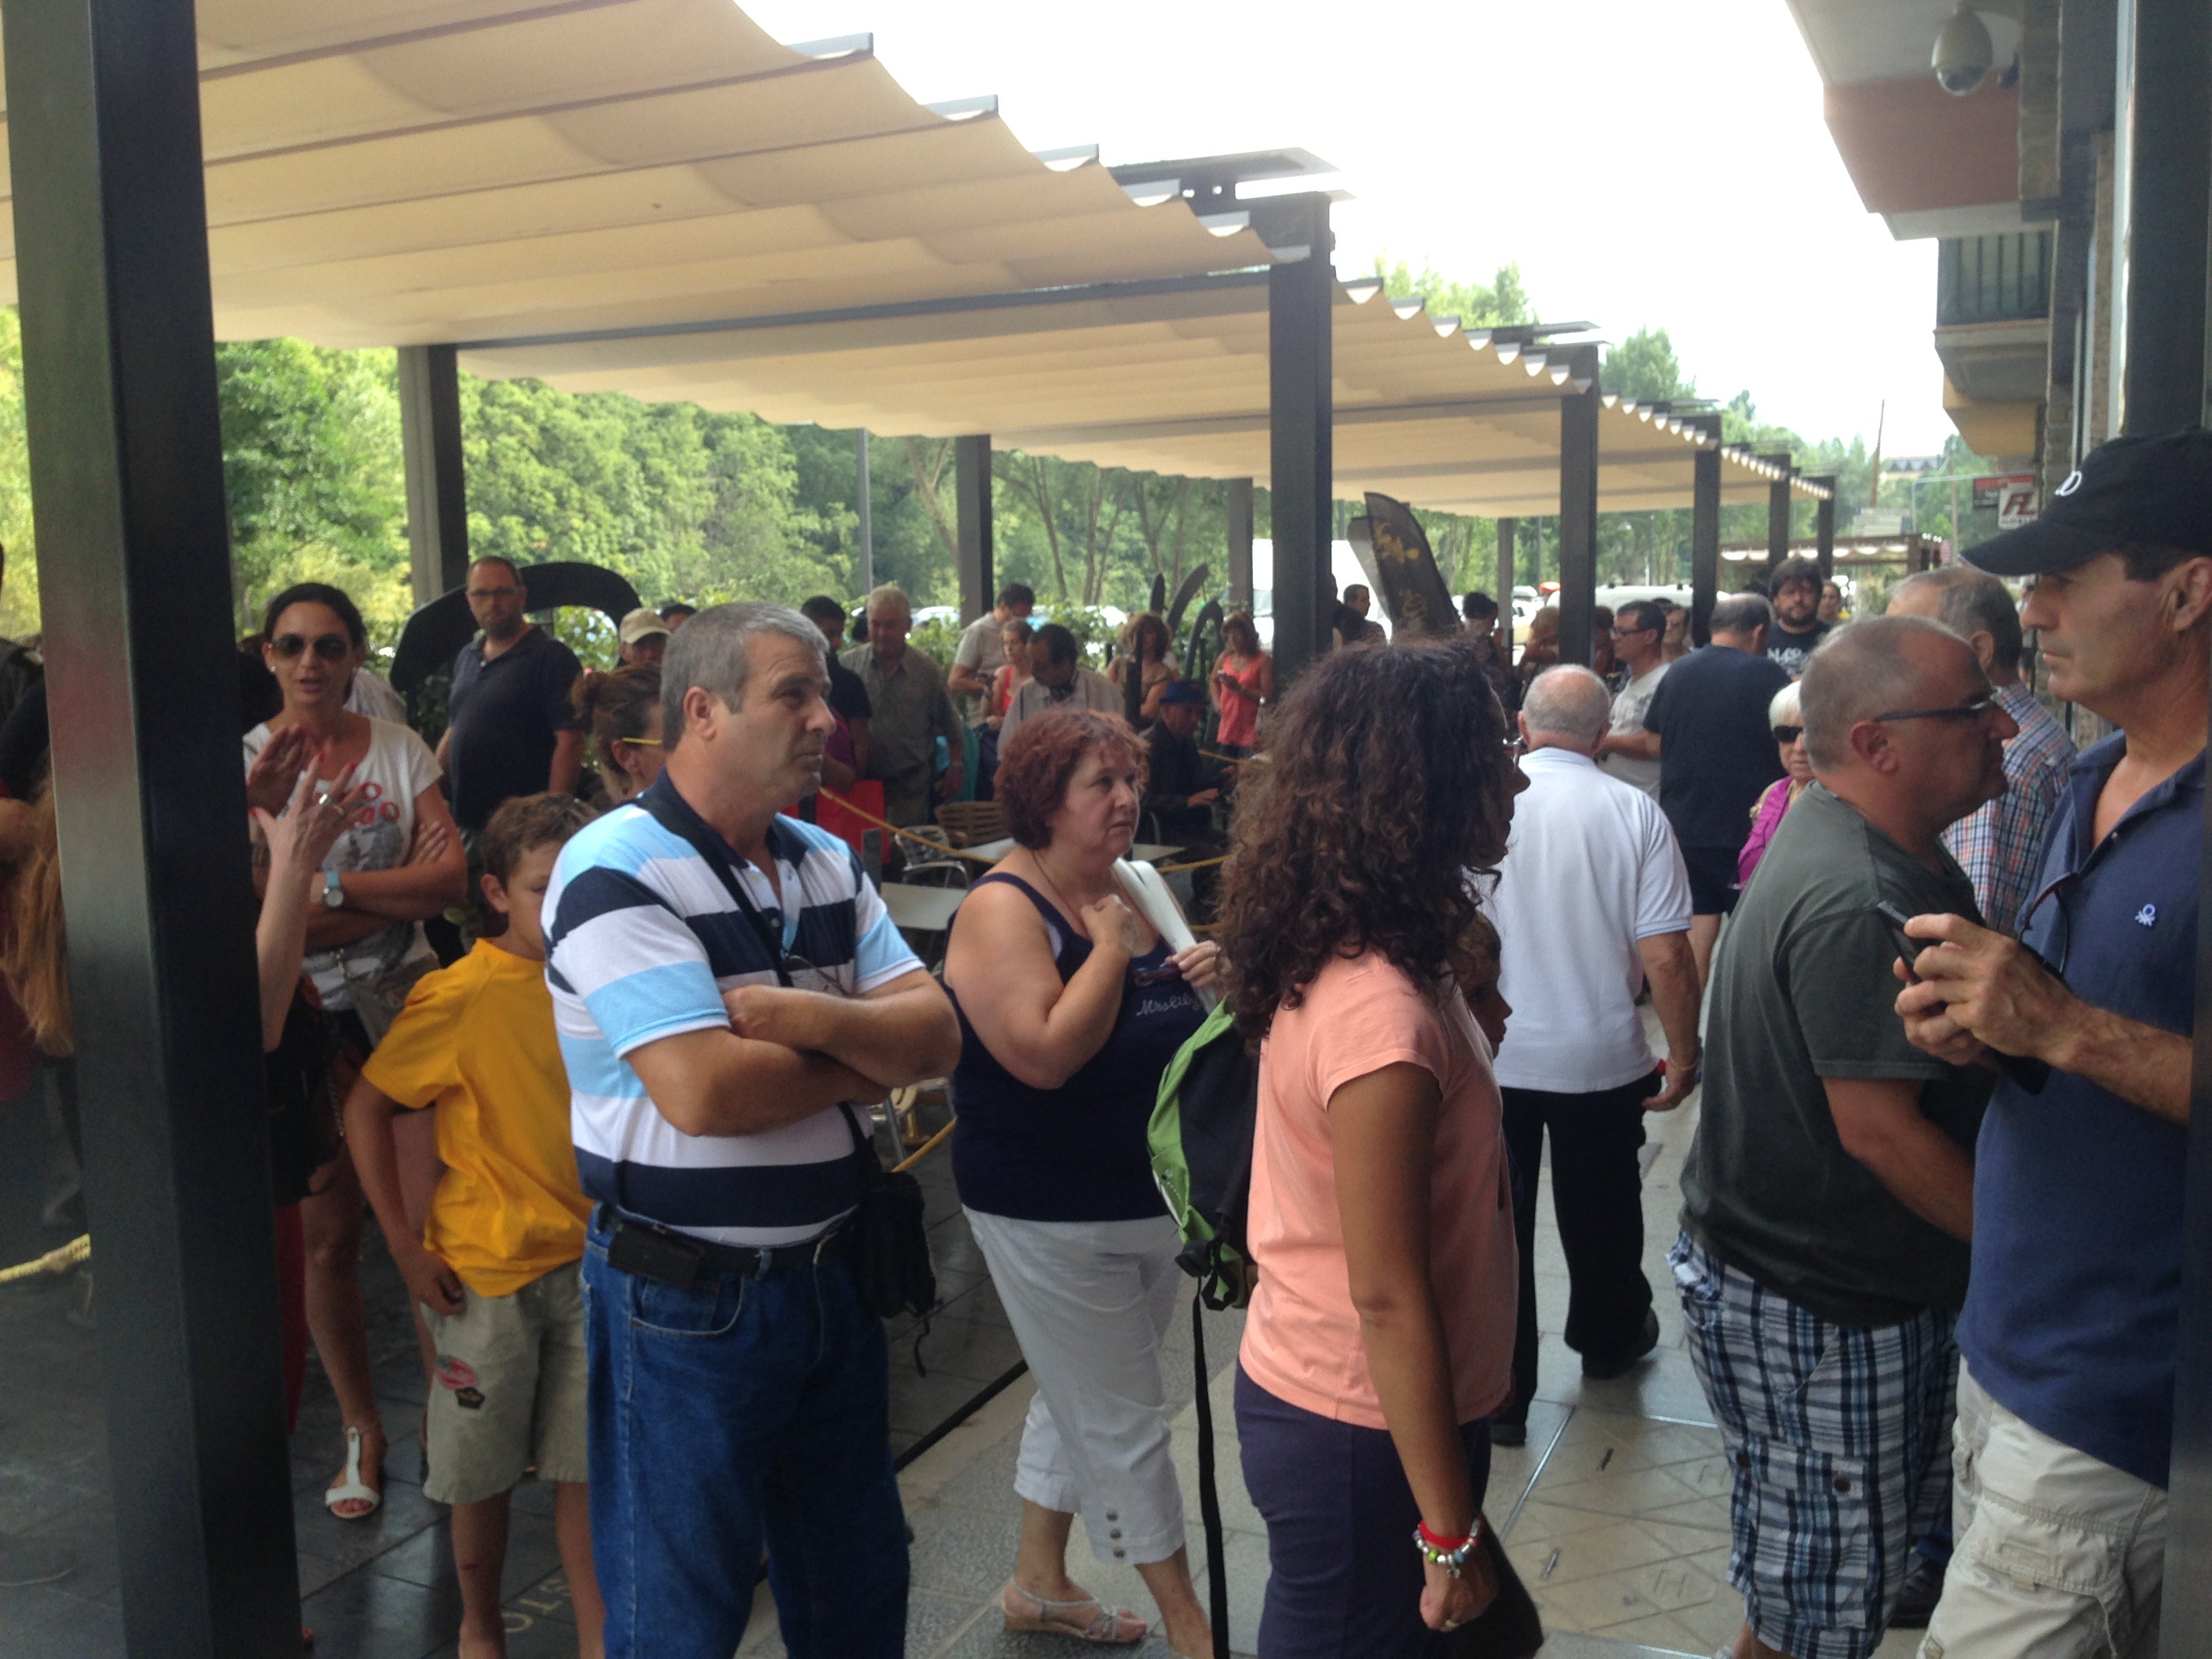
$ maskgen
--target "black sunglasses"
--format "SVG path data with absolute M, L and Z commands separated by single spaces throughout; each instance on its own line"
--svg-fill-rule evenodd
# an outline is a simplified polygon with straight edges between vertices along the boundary
M 1801 725 L 1778 726 L 1771 728 L 1773 737 L 1778 744 L 1785 745 L 1796 743 L 1802 736 L 1803 728 Z
M 1948 708 L 1889 712 L 1872 717 L 1875 723 L 1886 723 L 1926 719 L 1954 720 L 1975 720 L 2001 707 L 1997 696 L 1992 691 L 1966 704 Z
M 270 642 L 270 647 L 279 659 L 289 661 L 297 658 L 311 647 L 317 657 L 325 661 L 335 662 L 343 659 L 351 649 L 350 641 L 343 635 L 331 634 L 317 636 L 312 641 L 298 635 L 288 633 L 276 636 Z

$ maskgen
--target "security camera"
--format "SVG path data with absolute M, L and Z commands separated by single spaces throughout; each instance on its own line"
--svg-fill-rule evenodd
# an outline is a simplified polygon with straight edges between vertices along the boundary
M 1948 93 L 1962 97 L 1975 91 L 1988 75 L 1996 55 L 1989 27 L 1972 8 L 1962 1 L 1936 37 L 1931 64 L 1940 85 Z

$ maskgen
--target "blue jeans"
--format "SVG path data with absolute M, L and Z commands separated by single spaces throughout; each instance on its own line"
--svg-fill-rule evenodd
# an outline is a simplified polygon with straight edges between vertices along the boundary
M 686 1291 L 610 1267 L 606 1227 L 595 1212 L 583 1261 L 589 1367 L 591 1505 L 595 1564 L 607 1608 L 605 1639 L 608 1659 L 729 1659 L 745 1632 L 763 1548 L 786 1649 L 793 1659 L 897 1659 L 903 1650 L 909 1572 L 903 1516 L 889 1445 L 887 1348 L 881 1323 L 860 1310 L 842 1256 L 755 1279 L 704 1275 Z

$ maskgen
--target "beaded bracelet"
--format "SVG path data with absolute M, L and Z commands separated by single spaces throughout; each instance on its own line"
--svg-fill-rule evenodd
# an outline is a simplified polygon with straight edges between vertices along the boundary
M 1475 1550 L 1481 1535 L 1483 1524 L 1479 1515 L 1470 1533 L 1461 1538 L 1447 1538 L 1433 1533 L 1424 1522 L 1419 1522 L 1413 1539 L 1417 1549 L 1425 1562 L 1443 1568 L 1452 1579 L 1462 1578 L 1466 1563 Z

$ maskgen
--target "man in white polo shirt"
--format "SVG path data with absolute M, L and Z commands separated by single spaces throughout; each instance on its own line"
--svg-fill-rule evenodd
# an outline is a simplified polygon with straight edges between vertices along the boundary
M 1653 1349 L 1659 1335 L 1650 1287 L 1643 1273 L 1639 1152 L 1644 1111 L 1673 1109 L 1696 1085 L 1698 981 L 1687 937 L 1692 909 L 1686 868 L 1670 826 L 1650 795 L 1601 771 L 1595 759 L 1608 727 L 1611 699 L 1605 684 L 1586 667 L 1559 666 L 1533 681 L 1519 716 L 1528 787 L 1516 800 L 1507 854 L 1486 906 L 1502 937 L 1501 993 L 1515 1012 L 1495 1063 L 1512 1164 L 1522 1279 L 1511 1405 L 1492 1421 L 1493 1443 L 1522 1444 L 1537 1370 L 1537 1315 L 1533 1255 L 1539 1171 L 1547 1132 L 1552 1146 L 1553 1206 L 1572 1285 L 1564 1335 L 1589 1377 L 1618 1376 Z M 1658 1073 L 1636 1003 L 1647 982 L 1670 1049 L 1664 1076 Z

